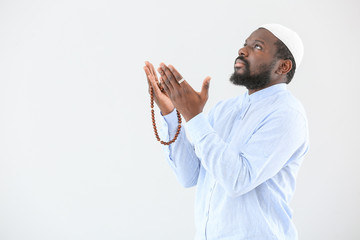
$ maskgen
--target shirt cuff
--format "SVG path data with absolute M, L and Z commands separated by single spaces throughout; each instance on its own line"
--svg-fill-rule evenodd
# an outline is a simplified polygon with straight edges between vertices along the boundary
M 168 132 L 171 133 L 176 132 L 178 127 L 178 119 L 176 110 L 175 108 L 172 112 L 164 116 L 162 115 L 166 123 L 168 128 Z
M 202 112 L 201 112 L 186 123 L 187 134 L 188 134 L 194 144 L 198 143 L 200 141 L 207 135 L 211 133 L 215 132 L 208 121 L 208 120 Z

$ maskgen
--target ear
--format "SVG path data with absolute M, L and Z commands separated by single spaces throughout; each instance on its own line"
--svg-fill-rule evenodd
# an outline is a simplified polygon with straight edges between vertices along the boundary
M 279 66 L 277 70 L 276 69 L 276 73 L 280 75 L 287 74 L 292 68 L 292 61 L 289 59 L 285 60 L 280 60 Z

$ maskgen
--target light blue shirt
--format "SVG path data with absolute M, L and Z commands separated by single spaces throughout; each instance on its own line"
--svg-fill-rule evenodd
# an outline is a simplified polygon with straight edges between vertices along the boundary
M 176 175 L 179 182 L 185 187 L 197 186 L 196 192 L 195 207 L 196 240 L 271 240 L 297 240 L 297 232 L 292 220 L 292 211 L 288 205 L 294 193 L 296 176 L 305 154 L 308 150 L 308 127 L 305 112 L 301 104 L 286 88 L 286 84 L 282 83 L 264 89 L 249 95 L 248 92 L 240 96 L 218 103 L 210 112 L 207 117 L 201 112 L 185 124 L 186 132 L 182 129 L 177 141 L 172 145 L 164 147 L 168 161 Z M 169 140 L 175 135 L 177 128 L 177 121 L 176 110 L 168 115 L 164 116 L 162 137 Z

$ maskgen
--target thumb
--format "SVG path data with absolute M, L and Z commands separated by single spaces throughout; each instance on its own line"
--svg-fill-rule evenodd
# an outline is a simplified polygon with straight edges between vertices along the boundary
M 207 99 L 208 98 L 208 94 L 210 85 L 210 81 L 211 77 L 209 76 L 208 76 L 204 79 L 200 94 L 202 97 L 203 98 Z

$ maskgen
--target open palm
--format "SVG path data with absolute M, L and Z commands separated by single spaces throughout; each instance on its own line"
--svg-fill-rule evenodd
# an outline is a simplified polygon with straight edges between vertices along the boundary
M 174 106 L 171 101 L 169 97 L 160 84 L 157 75 L 153 66 L 151 63 L 146 61 L 145 63 L 144 70 L 147 76 L 148 83 L 149 89 L 149 95 L 151 90 L 153 91 L 154 100 L 157 105 L 160 109 L 160 110 L 164 116 L 170 113 L 174 110 Z

